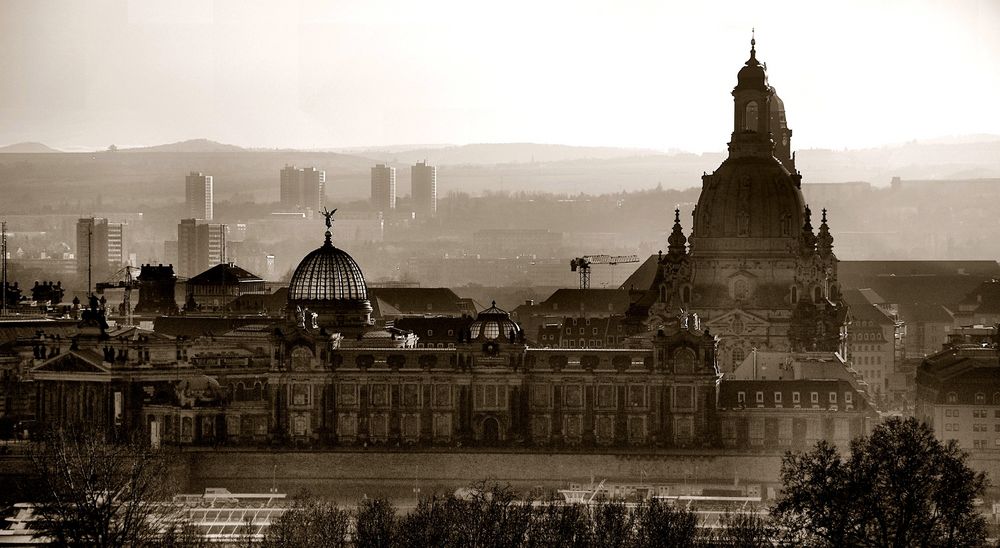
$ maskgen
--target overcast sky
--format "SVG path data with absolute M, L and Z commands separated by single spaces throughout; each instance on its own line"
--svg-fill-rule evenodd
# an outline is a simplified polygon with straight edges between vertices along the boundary
M 0 144 L 37 140 L 58 148 L 148 145 L 201 137 L 244 146 L 313 148 L 424 143 L 531 142 L 713 151 L 723 149 L 731 130 L 731 94 L 738 70 L 748 56 L 750 29 L 756 26 L 758 58 L 768 63 L 769 78 L 785 102 L 796 148 L 852 148 L 971 133 L 1000 133 L 1000 0 L 811 2 L 652 2 L 428 1 L 80 0 L 0 0 Z

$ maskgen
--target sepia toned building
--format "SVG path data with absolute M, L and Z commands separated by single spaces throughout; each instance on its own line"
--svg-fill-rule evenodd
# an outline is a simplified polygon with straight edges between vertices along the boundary
M 77 272 L 81 275 L 90 277 L 87 281 L 91 286 L 106 279 L 125 264 L 126 260 L 124 249 L 124 223 L 109 222 L 108 218 L 100 218 L 91 217 L 78 219 L 76 226 L 76 262 Z
M 318 212 L 325 206 L 325 196 L 326 174 L 324 170 L 319 170 L 314 167 L 302 168 L 287 165 L 280 171 L 280 203 L 283 211 L 294 211 L 298 210 Z
M 996 327 L 971 329 L 953 334 L 943 349 L 923 360 L 917 371 L 916 379 L 917 391 L 915 416 L 932 426 L 938 438 L 943 441 L 956 440 L 963 450 L 977 456 L 1000 454 L 1000 348 Z
M 191 172 L 186 176 L 185 187 L 185 195 L 186 213 L 188 217 L 209 221 L 214 219 L 214 192 L 213 177 L 199 172 Z
M 380 211 L 386 213 L 396 208 L 396 175 L 395 168 L 384 164 L 379 164 L 371 168 L 371 204 L 376 211 Z
M 437 187 L 437 168 L 423 161 L 411 166 L 411 195 L 414 211 L 420 216 L 432 217 L 436 215 L 438 194 Z
M 802 175 L 796 170 L 794 155 L 790 155 L 790 131 L 787 126 L 784 107 L 768 80 L 765 66 L 757 59 L 753 40 L 749 58 L 738 74 L 738 82 L 732 93 L 734 101 L 733 122 L 728 158 L 712 173 L 703 175 L 701 193 L 693 215 L 693 227 L 685 237 L 677 210 L 666 253 L 659 254 L 657 273 L 649 290 L 637 291 L 628 313 L 635 331 L 651 329 L 681 309 L 698 313 L 706 327 L 721 338 L 719 354 L 723 370 L 732 371 L 754 349 L 773 351 L 844 351 L 846 307 L 842 306 L 837 271 L 838 260 L 833 251 L 833 239 L 823 210 L 818 231 L 813 228 L 812 210 L 805 204 L 801 189 Z

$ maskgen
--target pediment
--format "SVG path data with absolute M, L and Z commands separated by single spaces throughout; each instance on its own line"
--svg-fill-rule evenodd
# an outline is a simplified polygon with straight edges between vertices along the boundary
M 69 351 L 69 352 L 55 356 L 36 366 L 30 371 L 35 375 L 41 375 L 43 379 L 46 374 L 91 376 L 95 375 L 110 376 L 110 371 L 103 365 L 101 357 L 97 353 L 81 351 Z
M 758 330 L 767 328 L 770 324 L 768 320 L 758 315 L 741 310 L 732 310 L 722 315 L 703 322 L 702 325 L 710 329 L 717 334 L 730 333 L 738 335 L 746 334 L 750 335 Z
M 727 277 L 730 280 L 735 278 L 740 277 L 748 279 L 756 279 L 758 276 L 753 273 L 745 269 L 741 269 L 734 272 Z

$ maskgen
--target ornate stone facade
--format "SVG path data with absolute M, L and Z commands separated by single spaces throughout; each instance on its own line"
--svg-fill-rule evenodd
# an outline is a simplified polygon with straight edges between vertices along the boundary
M 637 294 L 628 312 L 633 333 L 653 327 L 679 310 L 698 313 L 707 329 L 721 337 L 719 362 L 726 372 L 736 367 L 754 348 L 773 351 L 842 350 L 846 312 L 840 301 L 836 259 L 824 209 L 818 236 L 811 225 L 811 211 L 802 198 L 800 173 L 795 170 L 794 155 L 789 156 L 791 131 L 787 127 L 783 104 L 767 81 L 766 68 L 757 60 L 753 42 L 749 61 L 739 72 L 734 98 L 734 128 L 729 145 L 729 156 L 714 173 L 703 175 L 703 189 L 693 215 L 693 224 L 689 238 L 684 236 L 678 210 L 666 254 L 660 254 L 658 272 L 650 289 Z

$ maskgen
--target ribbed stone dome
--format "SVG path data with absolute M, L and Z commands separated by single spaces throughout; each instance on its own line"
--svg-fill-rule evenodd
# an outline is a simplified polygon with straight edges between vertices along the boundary
M 290 302 L 299 301 L 360 301 L 368 299 L 366 283 L 362 272 L 355 260 L 346 252 L 332 245 L 328 231 L 324 245 L 308 254 L 300 263 L 293 274 L 289 287 L 288 298 Z
M 704 184 L 696 209 L 695 230 L 696 248 L 705 249 L 706 240 L 712 238 L 736 238 L 740 239 L 781 238 L 796 239 L 802 226 L 805 203 L 796 175 L 790 174 L 778 160 L 772 157 L 748 156 L 728 159 L 713 173 L 704 177 Z

